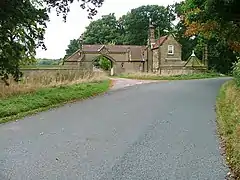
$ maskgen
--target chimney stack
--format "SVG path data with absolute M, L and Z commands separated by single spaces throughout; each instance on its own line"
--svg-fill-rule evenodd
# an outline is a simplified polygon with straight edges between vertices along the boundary
M 151 24 L 153 23 L 150 23 L 149 28 L 149 35 L 148 40 L 149 38 L 148 43 L 148 45 L 150 45 L 152 49 L 153 44 L 155 44 L 155 27 Z

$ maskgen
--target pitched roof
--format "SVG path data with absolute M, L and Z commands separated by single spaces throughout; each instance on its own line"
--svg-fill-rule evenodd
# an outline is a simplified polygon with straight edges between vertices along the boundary
M 194 66 L 194 67 L 199 66 L 204 66 L 203 62 L 202 64 L 201 62 L 195 55 L 193 50 L 193 52 L 191 56 L 190 56 L 184 66 L 190 67 L 191 65 L 191 67 Z
M 108 45 L 96 44 L 94 45 L 83 45 L 82 47 L 82 51 L 85 52 L 90 52 L 88 53 L 94 52 L 98 52 L 104 47 L 111 53 L 128 53 L 126 52 L 130 51 L 132 61 L 133 60 L 142 60 L 143 58 L 143 52 L 146 48 L 145 46 L 127 45 Z M 74 57 L 77 52 L 79 52 L 79 50 L 78 50 L 71 56 L 67 59 L 70 59 L 70 57 Z
M 162 45 L 167 39 L 168 37 L 168 35 L 164 36 L 163 36 L 156 40 L 155 44 L 153 45 L 153 49 L 155 49 Z
M 134 60 L 142 60 L 142 53 L 144 50 L 145 46 L 126 45 L 104 45 L 108 50 L 109 52 L 116 53 L 127 53 L 129 50 L 131 54 L 131 59 Z M 97 52 L 104 46 L 102 45 L 83 45 L 83 46 L 82 50 L 86 52 Z

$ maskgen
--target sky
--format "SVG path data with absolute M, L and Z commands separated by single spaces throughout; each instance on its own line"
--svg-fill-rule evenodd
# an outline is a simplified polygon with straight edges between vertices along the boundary
M 172 4 L 176 2 L 180 2 L 182 0 L 105 0 L 103 5 L 98 10 L 98 14 L 91 20 L 87 18 L 88 14 L 85 10 L 81 9 L 78 2 L 76 0 L 71 6 L 70 12 L 67 17 L 67 22 L 63 22 L 62 16 L 57 16 L 55 11 L 52 11 L 49 15 L 51 21 L 47 23 L 47 27 L 45 35 L 45 40 L 44 40 L 47 50 L 37 49 L 36 58 L 45 58 L 54 59 L 63 58 L 65 54 L 65 50 L 69 44 L 70 40 L 79 38 L 80 35 L 85 31 L 85 27 L 87 27 L 91 21 L 101 18 L 102 15 L 106 15 L 110 13 L 115 13 L 116 17 L 118 18 L 125 14 L 132 9 L 138 7 L 142 5 L 159 5 L 166 6 Z

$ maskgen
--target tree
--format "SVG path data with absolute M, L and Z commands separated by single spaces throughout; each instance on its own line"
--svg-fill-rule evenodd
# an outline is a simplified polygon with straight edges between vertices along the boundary
M 187 28 L 186 35 L 193 36 L 191 35 L 200 34 L 206 39 L 216 38 L 220 39 L 220 38 L 227 42 L 230 47 L 234 50 L 240 52 L 240 14 L 238 8 L 240 4 L 240 0 L 186 0 L 183 6 L 184 16 L 184 21 Z
M 133 9 L 128 13 L 117 20 L 114 13 L 109 14 L 104 16 L 100 19 L 92 22 L 90 24 L 86 29 L 87 30 L 83 33 L 84 39 L 84 44 L 103 44 L 112 43 L 120 45 L 122 44 L 143 45 L 147 43 L 148 32 L 149 26 L 149 19 L 151 18 L 152 22 L 156 25 L 156 37 L 157 37 L 166 33 L 165 31 L 171 31 L 172 29 L 171 21 L 174 20 L 174 14 L 170 11 L 169 7 L 166 8 L 162 6 L 154 5 L 149 5 L 147 6 L 141 6 L 135 9 Z
M 110 43 L 121 44 L 121 40 L 120 36 L 121 36 L 120 32 L 118 28 L 118 22 L 113 12 L 112 14 L 102 16 L 102 18 L 97 20 L 90 23 L 88 27 L 86 27 L 86 31 L 83 34 L 84 39 L 83 43 L 86 44 L 105 44 Z
M 196 51 L 201 54 L 205 45 L 207 45 L 208 49 L 208 63 L 209 67 L 214 69 L 220 72 L 225 73 L 231 72 L 232 68 L 232 64 L 237 61 L 238 50 L 238 46 L 232 46 L 235 45 L 239 42 L 237 31 L 238 33 L 239 29 L 234 28 L 238 24 L 237 22 L 224 17 L 224 13 L 219 11 L 217 7 L 226 7 L 222 0 L 222 4 L 212 4 L 218 2 L 214 0 L 186 0 L 179 9 L 180 15 L 182 18 L 183 26 L 185 26 L 185 37 L 196 36 L 197 44 L 195 47 Z M 235 33 L 235 37 L 233 36 Z
M 190 56 L 192 54 L 192 50 L 194 50 L 197 45 L 199 37 L 199 36 L 196 35 L 195 38 L 191 38 L 191 37 L 185 35 L 185 30 L 186 32 L 187 28 L 181 18 L 180 18 L 182 14 L 183 14 L 181 7 L 182 7 L 184 3 L 182 0 L 182 2 L 171 5 L 171 8 L 173 12 L 176 17 L 181 19 L 180 20 L 174 28 L 173 34 L 174 32 L 176 39 L 182 46 L 182 60 L 187 60 Z M 200 57 L 202 56 L 199 56 L 199 51 L 196 52 L 199 58 Z
M 151 19 L 152 23 L 155 25 L 156 29 L 156 37 L 163 36 L 166 32 L 164 31 L 171 31 L 172 29 L 171 21 L 175 20 L 174 19 L 174 16 L 170 10 L 169 12 L 169 9 L 162 6 L 154 5 L 148 5 L 146 6 L 141 6 L 135 9 L 133 9 L 128 13 L 120 18 L 121 26 L 123 27 L 125 35 L 124 36 L 124 44 L 143 45 L 147 43 L 148 32 L 149 26 L 149 19 Z
M 46 49 L 43 42 L 44 38 L 44 34 L 46 26 L 45 22 L 49 19 L 47 14 L 47 10 L 56 9 L 57 14 L 62 14 L 65 21 L 68 12 L 70 11 L 70 4 L 75 1 L 73 0 L 9 0 L 2 0 L 0 3 L 0 78 L 7 84 L 7 80 L 11 74 L 17 82 L 22 75 L 19 69 L 20 65 L 28 63 L 30 61 L 34 61 L 35 50 L 38 46 Z M 86 8 L 89 13 L 89 19 L 97 13 L 96 9 L 102 5 L 103 0 L 83 0 L 80 6 L 83 10 Z
M 44 1 L 48 6 L 48 11 L 51 11 L 51 9 L 55 9 L 56 10 L 58 15 L 61 14 L 63 15 L 64 20 L 66 20 L 67 15 L 70 10 L 70 4 L 74 2 L 74 1 L 78 1 L 79 3 L 79 0 L 44 0 Z M 100 8 L 102 5 L 104 1 L 105 0 L 81 0 L 80 5 L 80 6 L 82 9 L 86 9 L 88 13 L 88 18 L 90 18 L 90 19 L 97 14 L 97 8 Z
M 70 40 L 70 44 L 69 44 L 67 49 L 64 51 L 66 51 L 66 55 L 65 55 L 64 59 L 70 56 L 79 49 L 80 45 L 80 43 L 78 39 L 72 39 L 74 40 Z
M 46 24 L 44 23 L 48 20 L 48 16 L 45 9 L 37 8 L 31 4 L 28 0 L 24 1 L 14 0 L 6 0 L 1 4 L 0 11 L 0 78 L 5 81 L 9 78 L 10 73 L 16 81 L 20 78 L 22 74 L 19 69 L 20 65 L 25 64 L 29 62 L 34 60 L 35 52 L 36 47 L 41 47 L 45 48 L 43 41 Z

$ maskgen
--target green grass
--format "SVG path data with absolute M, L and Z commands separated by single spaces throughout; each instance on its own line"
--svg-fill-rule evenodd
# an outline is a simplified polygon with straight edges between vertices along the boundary
M 162 76 L 154 74 L 146 74 L 148 73 L 142 74 L 122 74 L 117 77 L 133 79 L 150 80 L 183 80 L 198 79 L 213 78 L 223 76 L 218 73 L 214 73 L 211 72 L 207 73 L 198 73 L 182 75 L 163 76 Z
M 62 86 L 58 87 L 40 89 L 32 93 L 9 97 L 4 99 L 1 99 L 0 104 L 0 124 L 5 122 L 23 117 L 30 114 L 49 109 L 50 108 L 59 106 L 67 102 L 84 99 L 95 95 L 100 94 L 108 90 L 110 84 L 108 80 L 100 82 L 84 83 L 66 86 Z
M 235 179 L 236 179 L 240 180 L 240 88 L 236 86 L 235 80 L 231 80 L 226 83 L 221 87 L 217 100 L 216 106 L 217 118 L 218 130 L 222 140 L 224 144 L 224 147 L 226 155 L 226 160 L 232 171 L 236 177 Z

